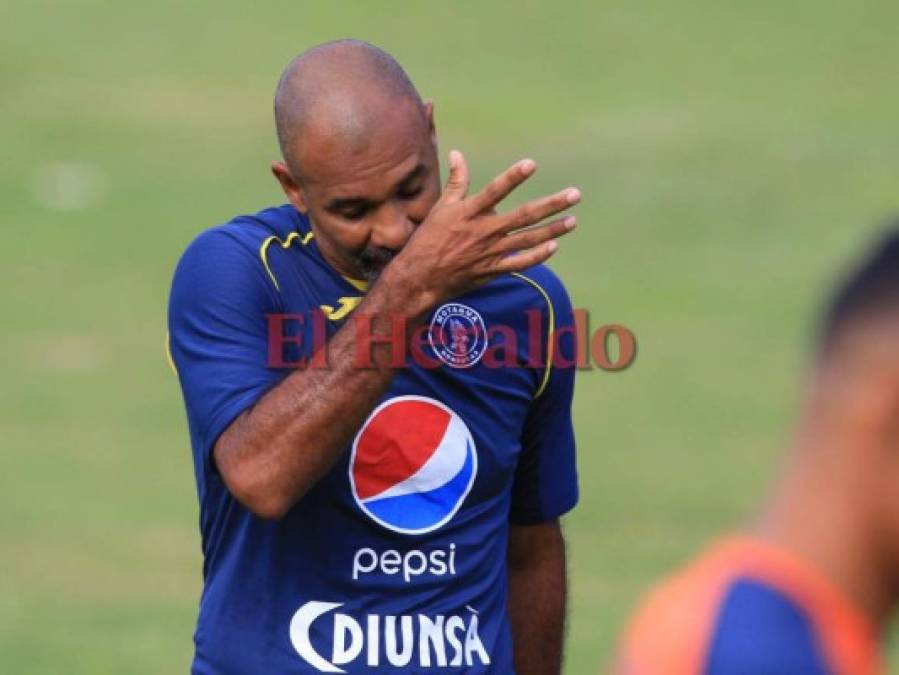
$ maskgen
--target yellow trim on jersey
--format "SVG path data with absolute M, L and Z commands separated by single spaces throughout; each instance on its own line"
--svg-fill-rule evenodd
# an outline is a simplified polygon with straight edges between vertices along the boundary
M 341 275 L 348 283 L 361 292 L 367 292 L 369 288 L 369 282 L 364 280 L 356 279 L 342 275 Z
M 169 366 L 173 372 L 177 377 L 178 372 L 176 367 L 171 353 L 170 340 L 170 334 L 167 330 L 165 336 L 164 350 L 167 362 Z
M 522 279 L 536 288 L 546 301 L 548 309 L 548 319 L 547 350 L 545 371 L 542 380 L 534 397 L 535 398 L 539 397 L 545 389 L 548 383 L 552 367 L 554 326 L 555 321 L 553 304 L 547 291 L 536 281 L 520 273 L 512 272 L 511 275 Z
M 363 299 L 363 297 L 345 296 L 338 298 L 339 306 L 336 310 L 332 305 L 320 305 L 320 308 L 323 312 L 328 320 L 335 321 L 342 319 L 357 307 Z
M 268 262 L 268 248 L 274 241 L 283 249 L 288 249 L 296 240 L 302 245 L 307 245 L 314 235 L 311 231 L 303 235 L 298 232 L 292 232 L 283 240 L 276 235 L 268 236 L 260 246 L 259 255 L 268 275 L 276 289 L 280 292 L 280 286 Z M 361 297 L 338 297 L 339 307 L 335 308 L 330 305 L 321 305 L 320 307 L 329 320 L 336 321 L 343 318 L 358 306 L 362 299 Z M 349 284 L 361 292 L 367 292 L 369 285 L 367 281 L 342 276 Z
M 285 240 L 281 240 L 277 235 L 273 235 L 266 238 L 260 246 L 259 251 L 260 258 L 270 278 L 276 289 L 280 293 L 280 287 L 277 280 L 270 267 L 267 256 L 268 252 L 268 248 L 273 242 L 277 242 L 282 249 L 288 249 L 294 241 L 299 240 L 301 245 L 306 245 L 314 237 L 311 231 L 303 235 L 298 232 L 293 232 L 289 234 Z

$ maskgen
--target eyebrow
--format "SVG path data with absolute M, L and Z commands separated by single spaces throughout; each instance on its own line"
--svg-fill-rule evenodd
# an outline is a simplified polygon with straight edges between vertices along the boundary
M 333 211 L 338 211 L 349 208 L 369 206 L 376 201 L 366 197 L 352 196 L 354 197 L 344 197 L 333 199 L 327 204 L 326 209 Z M 427 167 L 422 162 L 411 170 L 396 184 L 395 189 L 415 179 L 425 172 Z

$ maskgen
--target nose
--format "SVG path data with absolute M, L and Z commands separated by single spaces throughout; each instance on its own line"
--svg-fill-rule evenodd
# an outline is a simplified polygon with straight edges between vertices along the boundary
M 372 226 L 370 241 L 371 245 L 395 251 L 401 249 L 411 235 L 414 229 L 414 224 L 405 210 L 400 205 L 387 203 L 376 214 L 376 220 Z

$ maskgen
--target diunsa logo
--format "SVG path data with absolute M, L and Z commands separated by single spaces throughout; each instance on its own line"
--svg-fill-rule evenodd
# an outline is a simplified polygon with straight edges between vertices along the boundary
M 382 615 L 368 614 L 363 625 L 352 616 L 339 612 L 333 614 L 333 633 L 330 658 L 325 658 L 312 643 L 313 624 L 317 621 L 326 621 L 325 615 L 342 607 L 343 603 L 310 601 L 298 609 L 290 622 L 289 633 L 291 642 L 298 654 L 310 665 L 323 673 L 346 673 L 342 667 L 363 658 L 367 667 L 386 665 L 404 669 L 407 673 L 411 667 L 422 668 L 458 667 L 491 664 L 490 658 L 478 634 L 479 617 L 477 611 L 467 606 L 468 616 Z M 315 630 L 315 635 L 321 635 L 323 631 Z
M 471 433 L 464 421 L 451 409 L 435 399 L 411 395 L 392 398 L 384 402 L 373 411 L 355 438 L 349 465 L 349 477 L 353 495 L 361 510 L 374 521 L 391 530 L 405 534 L 423 534 L 439 528 L 449 521 L 458 510 L 472 487 L 477 471 L 477 454 Z

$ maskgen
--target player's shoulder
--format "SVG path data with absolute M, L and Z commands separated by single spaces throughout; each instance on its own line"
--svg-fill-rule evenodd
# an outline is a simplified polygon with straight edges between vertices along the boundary
M 540 264 L 527 269 L 521 272 L 510 274 L 511 277 L 535 288 L 541 295 L 545 295 L 552 303 L 563 305 L 569 305 L 570 301 L 568 292 L 562 280 L 551 268 L 544 264 Z
M 199 233 L 188 245 L 183 257 L 191 257 L 206 258 L 210 256 L 249 253 L 255 256 L 267 243 L 276 239 L 284 241 L 293 236 L 301 235 L 309 229 L 307 220 L 289 204 L 264 209 L 256 213 L 239 215 L 227 221 L 208 228 Z
M 616 675 L 727 675 L 739 673 L 743 675 L 794 673 L 816 675 L 828 672 L 812 619 L 783 583 L 785 576 L 779 559 L 763 549 L 754 541 L 734 537 L 719 541 L 652 590 L 638 607 L 623 636 Z
M 202 277 L 212 275 L 221 280 L 225 273 L 242 282 L 249 278 L 258 278 L 263 281 L 267 278 L 267 251 L 274 242 L 279 242 L 283 248 L 297 238 L 311 237 L 308 220 L 289 204 L 268 208 L 253 214 L 239 215 L 223 223 L 212 226 L 202 231 L 187 245 L 178 262 L 175 273 L 175 284 L 185 279 L 189 284 Z
M 877 632 L 867 616 L 862 612 L 824 575 L 807 561 L 788 550 L 763 540 L 745 537 L 732 542 L 731 548 L 739 574 L 734 576 L 721 600 L 714 632 L 710 637 L 708 659 L 709 673 L 801 673 L 811 675 L 830 673 L 867 674 L 881 672 Z
M 782 588 L 751 574 L 734 577 L 727 585 L 719 604 L 715 624 L 708 640 L 706 659 L 706 672 L 711 673 L 785 674 L 825 675 L 831 671 L 822 650 L 824 646 L 809 613 Z
M 298 236 L 305 221 L 291 205 L 268 208 L 255 214 L 241 215 L 201 231 L 187 246 L 177 263 L 173 277 L 170 304 L 174 308 L 208 302 L 215 299 L 232 303 L 237 298 L 278 304 L 267 274 L 264 254 L 267 244 L 274 240 L 287 241 L 292 236 Z
M 723 588 L 731 578 L 732 570 L 729 564 L 721 558 L 717 545 L 711 547 L 654 586 L 643 598 L 630 619 L 622 636 L 615 675 L 700 675 L 699 667 L 702 660 L 702 649 L 714 621 L 717 603 Z
M 505 274 L 497 278 L 485 287 L 483 292 L 500 302 L 503 310 L 516 312 L 535 310 L 555 316 L 557 321 L 564 319 L 571 314 L 571 302 L 567 291 L 562 281 L 548 266 L 540 264 L 520 272 Z

